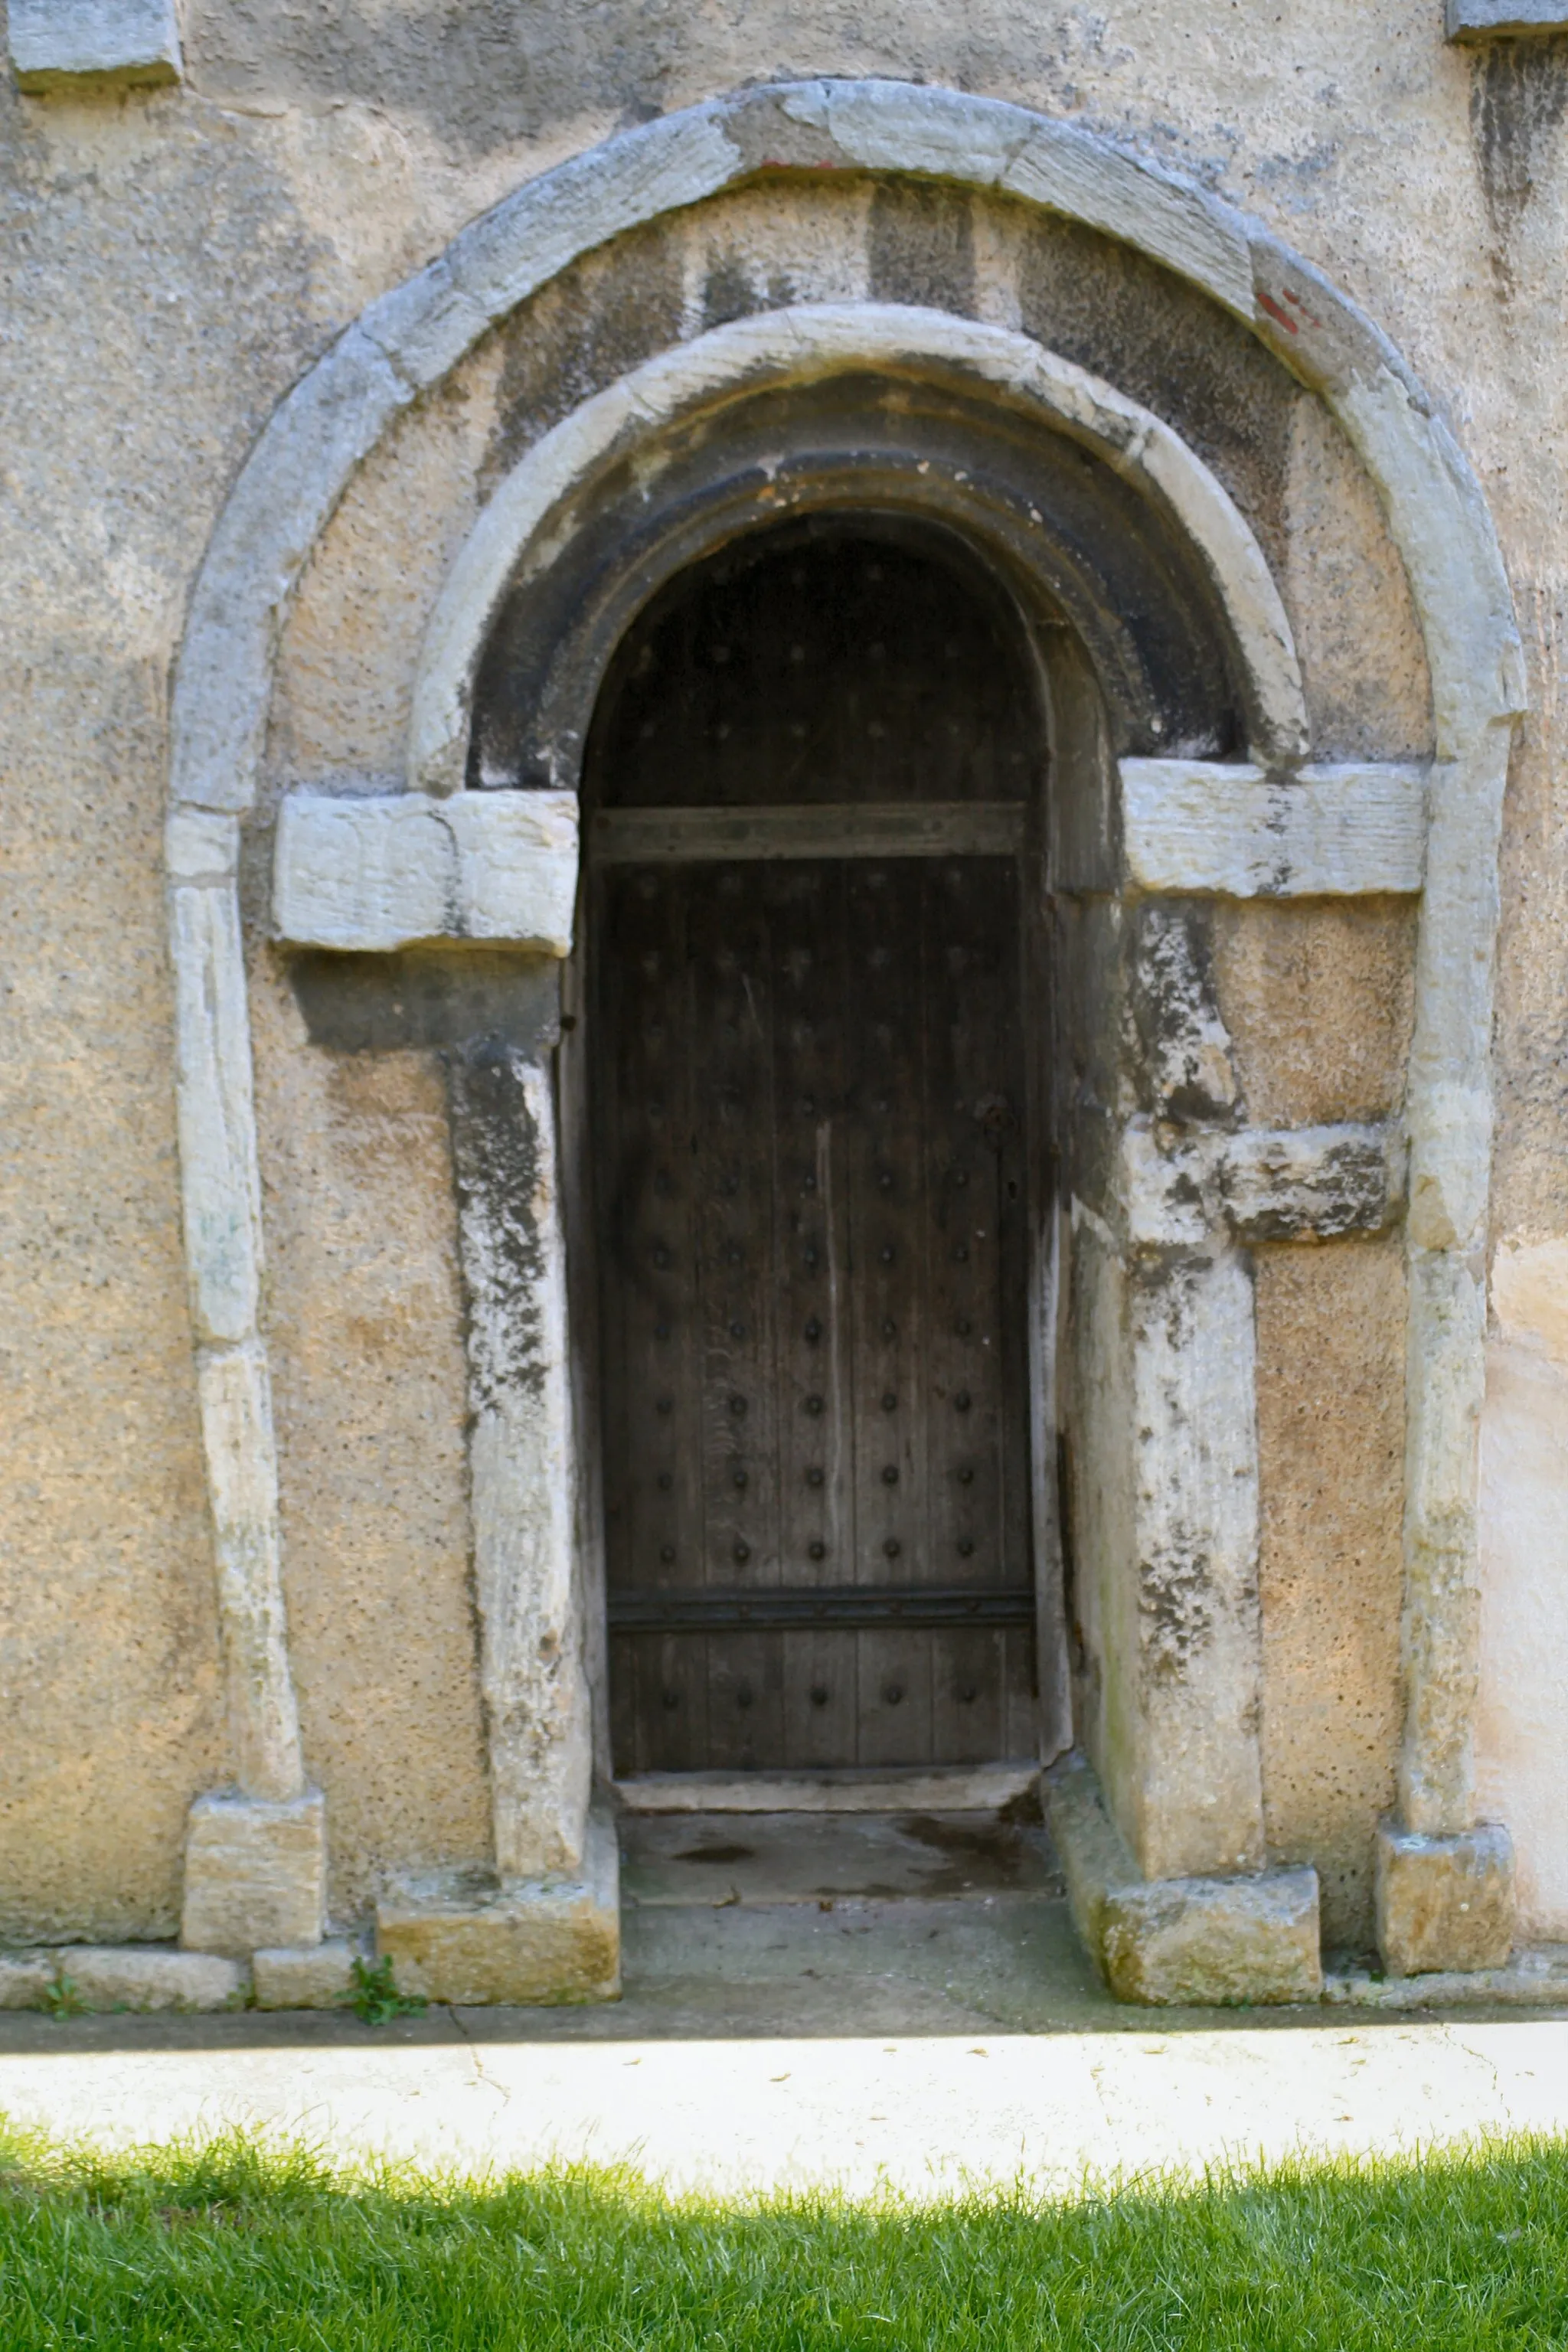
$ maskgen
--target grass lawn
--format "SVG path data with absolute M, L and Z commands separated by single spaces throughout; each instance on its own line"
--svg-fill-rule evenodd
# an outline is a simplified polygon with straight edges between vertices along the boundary
M 109 2162 L 10 2139 L 0 2146 L 0 2346 L 7 2352 L 74 2346 L 142 2352 L 402 2352 L 407 2348 L 758 2347 L 1279 2347 L 1281 2352 L 1568 2346 L 1568 2148 L 1518 2142 L 1414 2164 L 1321 2164 L 1046 2201 L 1021 2193 L 923 2206 L 799 2198 L 739 2203 L 667 2197 L 626 2175 L 563 2171 L 477 2185 L 394 2175 L 352 2179 L 301 2152 L 268 2153 L 241 2142 Z

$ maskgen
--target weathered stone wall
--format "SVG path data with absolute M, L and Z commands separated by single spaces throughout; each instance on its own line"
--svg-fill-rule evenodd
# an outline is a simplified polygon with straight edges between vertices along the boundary
M 275 402 L 345 322 L 508 187 L 629 120 L 776 72 L 892 73 L 1016 98 L 1123 137 L 1255 210 L 1356 295 L 1419 369 L 1479 471 L 1496 512 L 1531 656 L 1533 711 L 1517 753 L 1505 847 L 1495 1208 L 1500 1327 L 1489 1444 L 1483 1787 L 1520 1837 L 1526 1928 L 1568 1933 L 1568 1846 L 1551 1799 L 1568 1740 L 1555 1695 L 1568 1641 L 1561 1545 L 1562 1255 L 1568 1247 L 1568 1107 L 1560 949 L 1568 905 L 1557 703 L 1564 379 L 1555 351 L 1562 308 L 1568 51 L 1556 43 L 1447 49 L 1436 0 L 1214 11 L 1205 0 L 1135 0 L 1110 14 L 868 0 L 852 27 L 826 7 L 552 10 L 500 0 L 437 16 L 408 0 L 297 12 L 189 0 L 184 87 L 128 96 L 0 98 L 3 382 L 4 867 L 14 934 L 3 1077 L 0 1574 L 0 1935 L 168 1935 L 175 1921 L 185 1807 L 227 1771 L 181 1255 L 161 865 L 166 679 L 195 566 L 233 476 Z M 270 782 L 397 775 L 414 647 L 447 563 L 497 474 L 569 405 L 668 339 L 787 296 L 937 301 L 1035 332 L 1172 419 L 1231 489 L 1272 562 L 1296 631 L 1320 752 L 1388 758 L 1429 747 L 1426 677 L 1402 576 L 1366 483 L 1336 426 L 1237 326 L 1100 238 L 940 192 L 790 182 L 748 191 L 584 263 L 402 421 L 360 475 L 312 563 L 286 635 L 268 759 Z M 251 853 L 252 976 L 289 1606 L 307 1760 L 328 1793 L 337 1908 L 356 1909 L 385 1865 L 482 1857 L 489 1833 L 468 1581 L 456 1218 L 439 1068 L 427 1037 L 379 1055 L 306 1043 L 306 1013 L 260 932 L 265 824 Z M 1281 1857 L 1319 1859 L 1332 1921 L 1360 1932 L 1368 1822 L 1386 1799 L 1394 1725 L 1402 1284 L 1392 1247 L 1352 1241 L 1266 1250 L 1258 1265 L 1268 1834 Z M 1409 913 L 1247 908 L 1217 915 L 1215 978 L 1249 1117 L 1280 1123 L 1373 1114 L 1396 1098 L 1408 1017 Z

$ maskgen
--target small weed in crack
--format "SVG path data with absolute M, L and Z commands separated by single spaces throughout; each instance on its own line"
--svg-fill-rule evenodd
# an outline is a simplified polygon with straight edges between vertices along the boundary
M 423 1995 L 400 1993 L 394 1981 L 392 1959 L 385 1957 L 373 1967 L 357 1956 L 353 1966 L 353 1984 L 350 2003 L 358 2018 L 370 2026 L 382 2026 L 403 2015 L 422 2015 L 428 2005 Z

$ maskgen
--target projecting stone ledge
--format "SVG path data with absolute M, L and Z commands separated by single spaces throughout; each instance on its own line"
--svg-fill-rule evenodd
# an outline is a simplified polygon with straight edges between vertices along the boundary
M 8 43 L 18 86 L 26 94 L 45 95 L 56 90 L 152 86 L 179 81 L 183 68 L 175 0 L 9 0 Z
M 273 915 L 276 935 L 285 943 L 353 952 L 385 952 L 420 941 L 448 939 L 510 945 L 559 958 L 570 953 L 578 872 L 578 819 L 575 794 L 556 791 L 462 792 L 446 798 L 418 793 L 335 797 L 302 789 L 287 795 L 279 811 L 274 861 Z
M 1074 1754 L 1050 1770 L 1044 1780 L 1048 1825 L 1064 1871 L 1074 1924 L 1113 1994 L 1126 2002 L 1154 2006 L 1268 2004 L 1316 2001 L 1321 1994 L 1318 1880 L 1312 1869 L 1279 1870 L 1226 1878 L 1142 1879 L 1104 1803 L 1097 1777 L 1085 1759 Z
M 1447 0 L 1447 30 L 1449 40 L 1472 42 L 1497 37 L 1568 31 L 1568 10 L 1562 0 Z
M 555 2005 L 613 2000 L 620 1997 L 618 1846 L 614 1825 L 606 1816 L 591 1817 L 581 1879 L 500 1886 L 474 1874 L 449 1872 L 404 1879 L 377 1904 L 377 1950 L 391 1960 L 398 1990 L 456 2005 Z

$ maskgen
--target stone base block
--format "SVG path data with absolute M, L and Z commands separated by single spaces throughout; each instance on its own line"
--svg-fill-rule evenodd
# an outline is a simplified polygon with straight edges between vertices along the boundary
M 617 1999 L 620 1995 L 618 1847 L 612 1822 L 597 1817 L 591 1822 L 581 1881 L 500 1886 L 467 1874 L 447 1873 L 400 1882 L 376 1907 L 377 1949 L 391 1961 L 398 1990 L 459 2005 L 570 2003 Z
M 326 1850 L 324 1802 L 320 1791 L 312 1790 L 289 1802 L 271 1802 L 230 1795 L 205 1796 L 193 1804 L 188 1820 L 181 1943 L 189 1950 L 247 1957 L 258 1948 L 300 1948 L 321 1942 L 325 1917 Z
M 1317 1876 L 1311 1869 L 1280 1870 L 1227 1878 L 1142 1879 L 1107 1809 L 1093 1769 L 1076 1754 L 1051 1769 L 1044 1781 L 1049 1827 L 1062 1864 L 1075 1925 L 1114 1995 L 1124 2001 L 1148 2005 L 1272 2004 L 1317 2000 L 1322 1987 Z
M 52 1952 L 26 1951 L 0 1954 L 0 2010 L 42 2008 L 47 1991 L 57 1972 L 57 1958 Z
M 68 1979 L 76 1998 L 89 2011 L 218 2011 L 242 2006 L 248 1990 L 248 1970 L 237 1961 L 214 1955 L 154 1946 L 61 1948 L 52 1955 L 59 1979 Z
M 252 1959 L 255 2006 L 266 2010 L 331 2009 L 345 2005 L 353 1993 L 353 1962 L 363 1956 L 358 1945 L 346 1939 L 333 1938 L 310 1947 L 257 1949 Z
M 1321 1991 L 1319 1886 L 1315 1870 L 1276 1870 L 1231 1879 L 1170 1879 L 1111 1892 L 1104 1908 L 1100 1959 L 1110 1988 L 1120 2000 L 1151 2005 L 1226 2005 L 1316 2001 Z
M 1489 1824 L 1450 1836 L 1436 1837 L 1403 1831 L 1387 1822 L 1380 1825 L 1376 1842 L 1375 1901 L 1378 1948 L 1390 1976 L 1408 1977 L 1433 1971 L 1472 1971 L 1503 1968 L 1512 1949 L 1515 1916 L 1513 1850 L 1506 1828 Z

